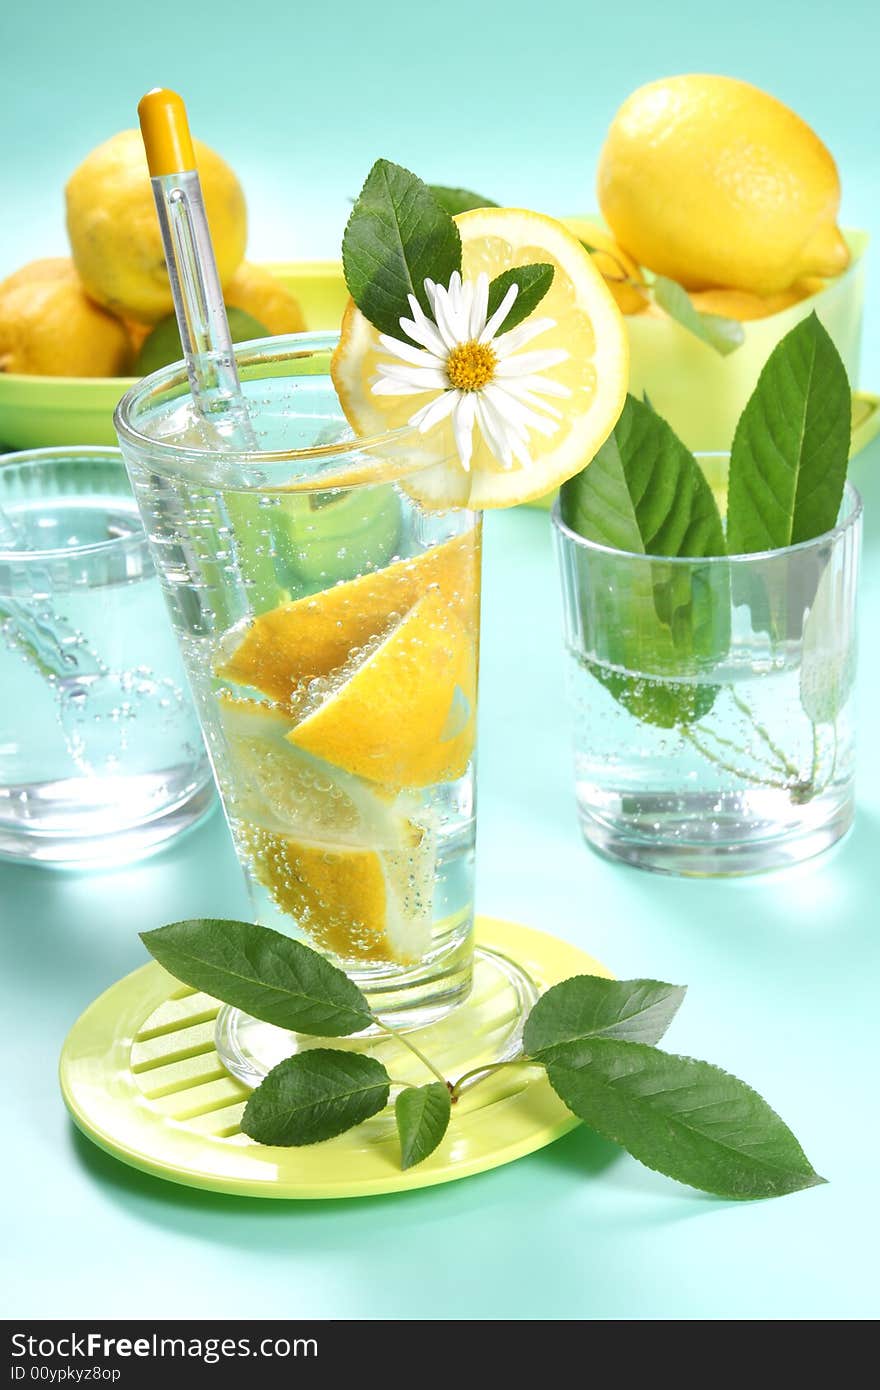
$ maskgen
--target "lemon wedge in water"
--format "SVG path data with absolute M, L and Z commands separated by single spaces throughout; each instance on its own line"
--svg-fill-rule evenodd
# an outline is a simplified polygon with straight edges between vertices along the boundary
M 407 851 L 419 846 L 425 832 L 418 824 L 396 810 L 393 801 L 337 767 L 332 767 L 286 740 L 291 725 L 288 713 L 252 701 L 223 696 L 219 699 L 226 750 L 226 766 L 220 765 L 232 816 L 267 831 L 291 837 L 304 844 L 335 850 L 356 849 Z

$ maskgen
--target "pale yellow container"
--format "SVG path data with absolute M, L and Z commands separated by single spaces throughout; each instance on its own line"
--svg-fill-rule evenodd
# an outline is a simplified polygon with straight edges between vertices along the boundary
M 738 418 L 773 347 L 798 323 L 815 310 L 837 347 L 854 391 L 858 385 L 863 309 L 867 234 L 851 230 L 846 234 L 853 258 L 849 269 L 820 292 L 772 316 L 743 324 L 745 342 L 728 356 L 722 356 L 671 319 L 644 314 L 625 318 L 631 349 L 630 392 L 639 396 L 646 391 L 655 410 L 666 419 L 691 451 L 711 452 L 729 450 Z

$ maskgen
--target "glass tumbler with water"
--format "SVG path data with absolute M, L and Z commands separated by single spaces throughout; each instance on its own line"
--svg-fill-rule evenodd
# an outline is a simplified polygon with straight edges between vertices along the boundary
M 585 839 L 598 850 L 637 866 L 671 873 L 719 875 L 755 872 L 798 862 L 830 846 L 849 828 L 854 810 L 856 599 L 861 523 L 859 495 L 848 484 L 836 528 L 809 541 L 769 552 L 694 559 L 631 554 L 592 543 L 568 528 L 556 504 L 554 524 L 562 581 L 568 684 L 573 717 L 577 806 Z M 726 456 L 701 456 L 700 462 L 722 500 L 726 489 Z
M 90 867 L 116 864 L 155 849 L 199 817 L 213 801 L 210 771 L 184 673 L 134 498 L 117 449 L 53 448 L 0 457 L 0 856 L 48 865 Z

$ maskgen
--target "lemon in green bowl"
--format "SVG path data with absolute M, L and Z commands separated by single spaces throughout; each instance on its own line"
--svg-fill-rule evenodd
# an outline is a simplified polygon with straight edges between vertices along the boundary
M 69 376 L 27 374 L 0 368 L 0 444 L 11 450 L 67 444 L 115 445 L 117 441 L 113 425 L 113 413 L 120 398 L 136 380 L 131 375 Z M 262 267 L 293 293 L 300 304 L 304 327 L 310 331 L 330 331 L 338 329 L 348 297 L 339 261 L 270 264 Z M 178 345 L 176 357 L 182 356 Z

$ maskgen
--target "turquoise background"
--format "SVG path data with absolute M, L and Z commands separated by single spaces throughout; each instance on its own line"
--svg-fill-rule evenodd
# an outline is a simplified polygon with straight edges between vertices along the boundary
M 577 941 L 621 975 L 647 974 L 692 986 L 669 1045 L 716 1061 L 752 1081 L 792 1124 L 829 1186 L 773 1203 L 740 1206 L 709 1200 L 664 1181 L 583 1130 L 508 1168 L 440 1190 L 331 1206 L 258 1204 L 178 1189 L 128 1171 L 73 1133 L 61 1106 L 54 1069 L 67 1028 L 93 996 L 145 958 L 134 933 L 180 916 L 246 912 L 241 883 L 219 814 L 154 861 L 101 877 L 54 876 L 22 868 L 0 868 L 0 935 L 7 1128 L 2 1151 L 4 1312 L 9 1316 L 258 1316 L 630 1318 L 853 1318 L 877 1316 L 877 1041 L 879 753 L 871 716 L 880 677 L 875 618 L 880 608 L 880 441 L 853 466 L 867 503 L 861 680 L 863 714 L 858 823 L 845 843 L 814 864 L 759 880 L 725 883 L 660 880 L 602 862 L 584 849 L 575 826 L 561 674 L 557 587 L 546 516 L 520 511 L 488 519 L 480 777 L 479 906 Z M 742 2 L 721 16 L 706 4 L 415 4 L 284 6 L 248 8 L 225 1 L 190 9 L 161 0 L 140 13 L 92 3 L 20 8 L 0 19 L 7 202 L 0 224 L 0 269 L 64 249 L 61 184 L 92 145 L 132 122 L 138 96 L 159 82 L 186 93 L 195 130 L 238 168 L 250 200 L 254 257 L 334 256 L 349 204 L 374 156 L 386 153 L 438 181 L 467 183 L 498 199 L 563 212 L 591 207 L 594 161 L 611 114 L 632 86 L 665 72 L 707 69 L 738 74 L 770 89 L 810 119 L 836 155 L 843 175 L 845 222 L 878 231 L 876 5 Z M 880 386 L 880 279 L 871 274 L 863 386 Z

